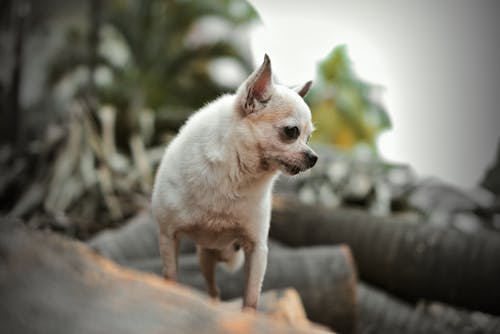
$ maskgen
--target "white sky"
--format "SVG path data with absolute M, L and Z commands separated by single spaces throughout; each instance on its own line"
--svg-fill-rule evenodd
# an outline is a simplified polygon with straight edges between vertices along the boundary
M 281 81 L 287 84 L 297 84 L 315 77 L 316 65 L 337 44 L 346 44 L 357 73 L 366 80 L 383 85 L 386 89 L 383 99 L 393 123 L 393 128 L 381 136 L 379 146 L 383 156 L 392 161 L 411 164 L 420 176 L 435 176 L 453 184 L 468 188 L 474 187 L 481 178 L 486 168 L 493 160 L 500 134 L 500 34 L 499 5 L 494 1 L 429 0 L 421 1 L 351 1 L 329 0 L 322 1 L 250 0 L 264 21 L 264 26 L 256 29 L 251 37 L 255 63 L 260 64 L 264 53 L 269 53 L 275 71 Z

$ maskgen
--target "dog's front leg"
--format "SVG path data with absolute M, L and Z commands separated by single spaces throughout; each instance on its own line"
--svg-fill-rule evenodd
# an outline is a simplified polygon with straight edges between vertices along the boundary
M 243 304 L 243 309 L 250 309 L 255 311 L 257 306 L 267 263 L 268 248 L 266 242 L 258 243 L 250 247 L 245 250 L 245 269 L 246 281 Z
M 177 281 L 177 268 L 178 264 L 177 260 L 179 248 L 179 241 L 177 237 L 168 234 L 164 232 L 160 231 L 159 240 L 160 252 L 162 257 L 163 265 L 163 274 L 165 278 L 170 280 Z

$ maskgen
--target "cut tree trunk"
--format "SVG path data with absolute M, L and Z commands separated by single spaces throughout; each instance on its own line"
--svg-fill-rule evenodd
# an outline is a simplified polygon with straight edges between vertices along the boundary
M 463 333 L 471 334 L 500 333 L 500 318 L 479 312 L 471 312 L 457 309 L 448 305 L 433 303 L 426 305 L 420 304 L 414 307 L 386 293 L 366 284 L 360 283 L 358 287 L 358 302 L 360 313 L 358 326 L 359 334 L 382 333 L 430 334 Z
M 326 325 L 342 333 L 354 333 L 357 319 L 356 298 L 356 273 L 349 248 L 345 246 L 312 247 L 301 249 L 288 249 L 274 246 L 270 248 L 267 268 L 263 284 L 263 291 L 291 287 L 295 288 L 299 293 L 303 301 L 308 316 L 312 321 Z M 205 292 L 205 282 L 200 270 L 197 257 L 193 255 L 184 255 L 179 258 L 179 281 Z M 243 296 L 244 276 L 243 269 L 231 275 L 218 267 L 216 279 L 221 292 L 221 297 L 225 300 Z M 152 258 L 128 262 L 126 265 L 142 270 L 162 274 L 162 264 L 160 258 Z
M 433 303 L 426 304 L 419 304 L 416 309 L 420 312 L 424 312 L 435 319 L 444 323 L 451 328 L 454 333 L 480 334 L 489 333 L 500 333 L 500 318 L 487 314 L 481 312 L 464 310 L 440 303 Z
M 114 261 L 122 264 L 135 259 L 150 258 L 159 257 L 158 228 L 153 219 L 149 209 L 140 212 L 126 222 L 120 228 L 114 229 L 110 229 L 102 231 L 88 241 L 88 244 L 102 255 Z M 182 239 L 180 253 L 194 253 L 196 250 L 194 243 L 186 239 Z
M 167 282 L 159 277 L 122 268 L 96 254 L 83 244 L 54 235 L 18 229 L 10 232 L 0 231 L 0 333 L 39 333 L 43 334 L 74 333 L 174 333 L 305 333 L 318 332 L 312 329 L 297 329 L 272 321 L 266 317 L 231 311 L 211 302 L 200 294 L 174 283 Z
M 272 290 L 263 293 L 261 296 L 258 307 L 258 312 L 266 315 L 274 320 L 291 325 L 296 328 L 324 330 L 325 332 L 330 332 L 328 328 L 311 322 L 308 319 L 301 299 L 297 291 L 291 287 L 286 289 Z M 241 310 L 242 298 L 239 298 L 223 304 L 223 306 L 235 311 Z
M 398 333 L 415 334 L 453 334 L 457 332 L 443 322 L 424 313 L 417 311 L 404 302 L 391 297 L 385 293 L 365 285 L 359 283 L 358 301 L 360 313 L 359 315 L 358 334 Z
M 274 197 L 270 236 L 291 246 L 326 245 L 345 243 L 351 247 L 361 278 L 408 300 L 413 301 L 424 299 L 441 301 L 450 304 L 500 315 L 500 236 L 491 234 L 466 234 L 459 231 L 416 222 L 406 222 L 389 219 L 378 218 L 361 211 L 343 210 L 334 210 L 321 207 L 302 204 L 295 198 Z
M 157 225 L 153 223 L 149 210 L 145 210 L 126 222 L 124 225 L 117 229 L 110 229 L 102 231 L 88 241 L 88 244 L 102 255 L 116 262 L 121 263 L 134 258 L 139 258 L 160 257 L 159 249 Z

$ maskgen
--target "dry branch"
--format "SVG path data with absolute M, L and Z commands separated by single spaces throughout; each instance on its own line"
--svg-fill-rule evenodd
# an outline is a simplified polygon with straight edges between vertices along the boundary
M 118 151 L 114 141 L 115 129 L 115 110 L 106 106 L 96 111 L 100 117 L 95 117 L 92 107 L 83 100 L 77 100 L 71 105 L 67 122 L 59 126 L 53 125 L 48 129 L 45 137 L 32 143 L 28 152 L 14 156 L 9 149 L 2 148 L 0 155 L 0 170 L 11 179 L 0 179 L 0 196 L 3 201 L 0 207 L 0 212 L 9 216 L 29 220 L 36 227 L 62 229 L 68 234 L 83 239 L 106 227 L 116 226 L 145 206 L 149 197 L 148 193 L 152 177 L 151 171 L 158 159 L 156 151 L 147 151 L 142 138 L 138 136 L 131 141 L 133 157 Z M 46 222 L 62 220 L 68 223 L 64 226 L 51 224 Z
M 320 245 L 346 243 L 351 247 L 361 278 L 406 299 L 414 301 L 420 299 L 436 300 L 459 306 L 500 315 L 500 260 L 500 237 L 489 234 L 470 234 L 417 222 L 404 222 L 393 219 L 378 218 L 361 211 L 333 210 L 321 207 L 301 204 L 297 199 L 277 197 L 274 202 L 270 236 L 291 246 Z

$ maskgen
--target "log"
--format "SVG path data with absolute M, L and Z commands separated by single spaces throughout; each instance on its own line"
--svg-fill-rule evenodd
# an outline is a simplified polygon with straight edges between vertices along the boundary
M 458 333 L 443 322 L 424 313 L 416 310 L 404 302 L 392 297 L 385 293 L 372 287 L 363 284 L 359 284 L 358 294 L 359 316 L 358 332 L 361 334 L 390 333 L 423 334 L 449 334 Z
M 359 322 L 358 327 L 360 333 L 406 333 L 411 334 L 426 333 L 466 333 L 471 334 L 494 333 L 500 333 L 500 318 L 479 312 L 472 312 L 464 310 L 460 310 L 450 306 L 434 302 L 427 304 L 420 303 L 414 307 L 376 288 L 366 284 L 360 283 L 358 287 Z
M 412 302 L 422 299 L 441 301 L 450 304 L 500 315 L 500 260 L 500 236 L 492 234 L 466 234 L 459 231 L 427 224 L 423 222 L 404 222 L 393 219 L 375 217 L 361 211 L 328 209 L 323 207 L 302 204 L 295 198 L 274 197 L 270 236 L 290 246 L 331 245 L 346 243 L 351 247 L 361 278 L 394 294 Z
M 263 284 L 263 291 L 293 287 L 298 291 L 303 301 L 307 314 L 312 321 L 325 325 L 341 333 L 354 333 L 355 329 L 357 311 L 356 306 L 356 272 L 349 248 L 345 246 L 312 247 L 301 249 L 293 249 L 274 247 L 270 247 L 267 268 Z M 205 282 L 199 268 L 198 260 L 195 255 L 184 255 L 179 258 L 179 281 L 202 291 L 206 291 Z M 231 275 L 220 268 L 216 270 L 216 280 L 221 292 L 221 299 L 226 300 L 243 296 L 244 275 L 243 269 Z M 127 266 L 137 269 L 162 274 L 162 264 L 158 257 L 127 262 Z
M 325 331 L 325 333 L 330 332 L 328 328 L 311 322 L 308 319 L 302 302 L 299 294 L 294 288 L 286 288 L 288 289 L 271 290 L 262 294 L 259 303 L 257 311 L 266 315 L 274 320 L 291 325 L 296 328 L 313 329 Z M 236 311 L 241 309 L 242 302 L 242 298 L 239 298 L 223 304 L 224 306 Z
M 135 217 L 126 222 L 123 226 L 117 229 L 105 230 L 101 232 L 88 241 L 88 245 L 95 249 L 102 255 L 116 262 L 121 263 L 131 259 L 141 258 L 160 257 L 158 242 L 158 234 L 156 225 L 153 222 L 149 209 L 138 213 Z
M 118 263 L 125 263 L 139 259 L 159 257 L 158 234 L 157 226 L 153 220 L 149 209 L 138 213 L 126 222 L 120 228 L 105 230 L 99 233 L 88 241 L 88 245 L 96 250 L 102 255 Z M 181 243 L 181 253 L 194 253 L 196 250 L 194 243 L 184 238 Z
M 43 334 L 76 333 L 183 333 L 304 333 L 319 332 L 312 329 L 296 329 L 273 321 L 263 316 L 256 316 L 239 311 L 235 312 L 214 304 L 200 294 L 174 283 L 165 281 L 159 277 L 122 268 L 99 256 L 83 244 L 51 234 L 18 229 L 11 232 L 0 232 L 0 333 L 39 333 Z
M 419 304 L 417 308 L 420 312 L 424 312 L 435 319 L 439 319 L 439 321 L 443 322 L 452 329 L 453 332 L 457 333 L 462 332 L 478 334 L 485 333 L 500 333 L 500 317 L 496 317 L 485 313 L 474 311 L 469 311 L 462 309 L 458 309 L 454 307 L 440 303 L 433 302 L 431 303 Z

